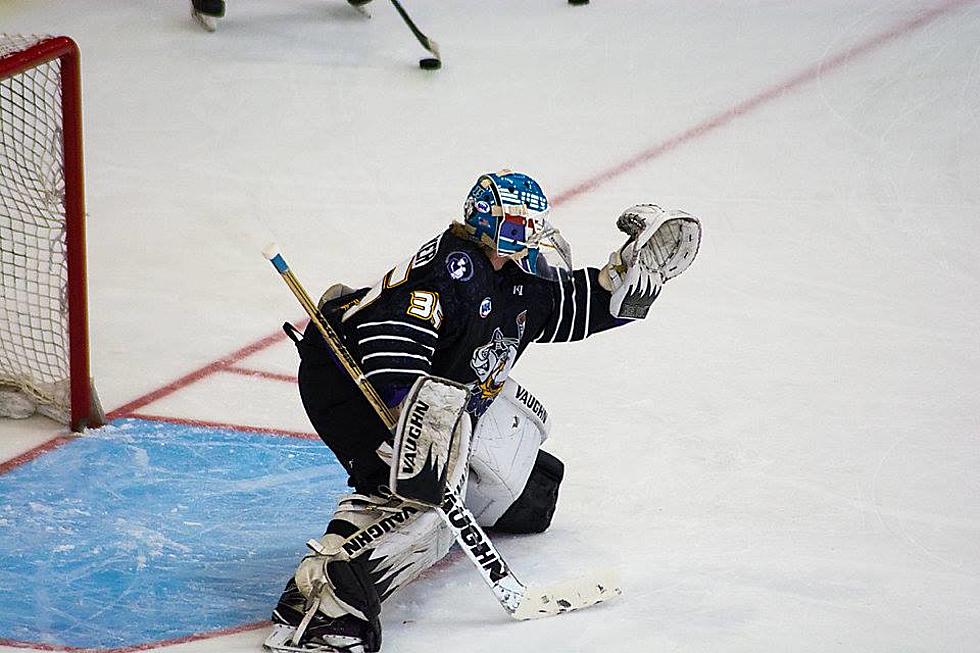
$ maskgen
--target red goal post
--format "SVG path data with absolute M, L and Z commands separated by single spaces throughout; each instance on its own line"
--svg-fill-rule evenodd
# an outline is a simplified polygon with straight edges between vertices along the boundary
M 105 420 L 91 384 L 89 366 L 84 193 L 79 47 L 68 37 L 0 35 L 0 385 L 9 393 L 18 393 L 39 412 L 70 425 L 73 431 L 101 425 Z

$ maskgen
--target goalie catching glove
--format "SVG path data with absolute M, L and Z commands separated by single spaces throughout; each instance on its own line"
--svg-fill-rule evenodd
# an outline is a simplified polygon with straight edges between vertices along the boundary
M 639 204 L 626 209 L 617 220 L 617 227 L 629 236 L 625 244 L 610 255 L 608 264 L 600 271 L 599 280 L 601 285 L 612 293 L 610 312 L 615 318 L 644 319 L 650 306 L 659 294 L 663 283 L 681 274 L 696 257 L 701 240 L 701 226 L 697 218 L 679 210 L 666 211 L 657 205 Z

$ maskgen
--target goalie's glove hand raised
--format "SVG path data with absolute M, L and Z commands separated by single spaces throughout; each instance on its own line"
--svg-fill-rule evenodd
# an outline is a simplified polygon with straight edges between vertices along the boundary
M 610 255 L 609 262 L 600 272 L 600 284 L 612 292 L 610 311 L 615 318 L 640 319 L 645 318 L 650 306 L 659 294 L 662 284 L 686 270 L 697 254 L 700 242 L 701 230 L 698 219 L 682 211 L 676 210 L 667 211 L 658 206 L 650 204 L 637 204 L 624 211 L 617 220 L 617 227 L 629 236 L 625 244 Z

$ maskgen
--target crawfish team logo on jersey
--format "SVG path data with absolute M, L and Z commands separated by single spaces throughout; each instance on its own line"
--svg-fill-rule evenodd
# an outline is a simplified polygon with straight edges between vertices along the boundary
M 498 326 L 494 331 L 489 342 L 475 349 L 471 358 L 470 365 L 476 374 L 478 382 L 471 390 L 467 410 L 471 414 L 477 417 L 482 415 L 501 391 L 517 356 L 519 346 L 524 334 L 526 322 L 526 311 L 522 311 L 516 319 L 518 337 L 506 337 Z
M 474 271 L 474 266 L 472 260 L 466 252 L 454 251 L 447 256 L 446 263 L 447 269 L 450 276 L 453 280 L 464 282 L 468 281 L 472 278 Z

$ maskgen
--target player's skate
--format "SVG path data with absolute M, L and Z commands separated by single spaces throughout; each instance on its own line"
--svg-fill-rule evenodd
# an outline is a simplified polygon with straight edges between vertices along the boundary
M 368 651 L 377 651 L 380 647 L 370 623 L 351 615 L 334 618 L 329 617 L 320 612 L 312 605 L 307 608 L 306 601 L 292 578 L 281 597 L 272 617 L 273 629 L 264 642 L 264 647 L 272 651 L 342 653 L 364 653 Z
M 225 0 L 192 0 L 192 16 L 207 32 L 215 32 L 217 25 L 217 19 L 222 18 L 225 14 Z
M 349 5 L 360 13 L 367 18 L 371 18 L 371 14 L 367 11 L 366 6 L 372 0 L 347 0 Z
M 294 579 L 290 579 L 272 615 L 273 630 L 262 645 L 269 650 L 283 652 L 364 653 L 380 650 L 380 624 L 375 624 L 350 614 L 334 618 L 326 615 L 319 610 L 320 598 L 308 601 L 300 591 Z
M 280 652 L 314 651 L 350 653 L 369 653 L 379 650 L 381 642 L 380 603 L 444 556 L 452 542 L 452 535 L 434 511 L 406 503 L 396 497 L 352 494 L 342 498 L 324 536 L 307 544 L 314 552 L 304 558 L 273 611 L 273 630 L 264 642 L 265 649 Z

